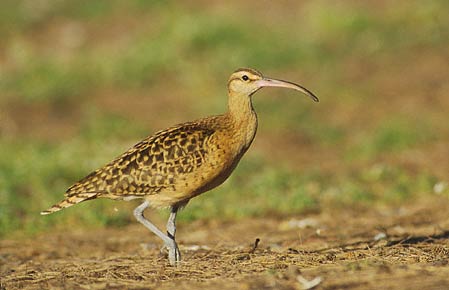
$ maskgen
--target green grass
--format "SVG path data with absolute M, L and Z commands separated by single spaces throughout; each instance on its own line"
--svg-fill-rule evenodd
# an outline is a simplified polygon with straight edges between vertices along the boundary
M 419 120 L 415 120 L 408 118 L 399 118 L 395 116 L 384 121 L 371 130 L 360 135 L 360 139 L 355 142 L 353 147 L 348 148 L 347 152 L 347 156 L 349 160 L 360 158 L 372 159 L 382 154 L 397 153 L 411 149 L 438 139 L 437 135 L 438 133 L 430 124 L 425 121 Z
M 253 97 L 260 119 L 259 144 L 245 157 L 233 176 L 223 186 L 192 201 L 180 217 L 184 220 L 208 218 L 229 219 L 268 215 L 294 215 L 328 206 L 349 206 L 385 204 L 397 204 L 421 195 L 433 195 L 435 184 L 446 181 L 439 170 L 432 168 L 409 168 L 404 160 L 415 162 L 413 151 L 424 155 L 438 144 L 448 144 L 449 125 L 441 116 L 447 111 L 440 87 L 449 80 L 439 71 L 420 70 L 413 64 L 420 59 L 433 61 L 432 56 L 445 56 L 449 41 L 449 27 L 447 20 L 448 1 L 399 1 L 382 8 L 348 2 L 331 3 L 319 1 L 288 7 L 276 6 L 280 13 L 268 14 L 251 7 L 259 2 L 188 7 L 173 1 L 59 1 L 53 5 L 46 1 L 3 1 L 0 5 L 0 198 L 0 236 L 16 233 L 34 233 L 65 225 L 85 227 L 120 226 L 128 224 L 132 218 L 130 211 L 135 204 L 101 200 L 78 205 L 79 209 L 43 218 L 37 213 L 61 199 L 66 188 L 95 168 L 102 165 L 157 128 L 151 121 L 169 118 L 171 110 L 182 110 L 187 116 L 200 116 L 224 110 L 225 82 L 230 72 L 241 66 L 254 66 L 270 76 L 298 81 L 319 95 L 321 101 L 318 105 L 289 91 L 267 90 Z M 28 117 L 27 112 L 62 116 L 71 109 L 79 112 L 74 123 L 76 133 L 47 138 L 32 133 L 49 125 Z M 310 151 L 310 158 L 289 158 L 290 150 L 273 161 L 262 144 L 276 141 L 281 152 L 284 147 Z M 120 111 L 127 105 L 127 93 L 142 95 L 140 104 L 149 110 L 135 117 Z M 405 105 L 411 103 L 407 112 L 399 102 L 389 104 L 392 87 L 386 76 L 400 80 L 403 74 L 407 85 L 392 88 Z M 97 98 L 105 95 L 119 101 L 115 109 L 96 103 Z M 326 156 L 339 165 L 326 170 Z M 291 136 L 281 141 L 266 140 L 267 136 Z M 426 98 L 430 99 L 440 111 L 420 102 Z M 172 104 L 168 108 L 153 106 L 159 102 Z M 434 162 L 448 162 L 447 157 Z

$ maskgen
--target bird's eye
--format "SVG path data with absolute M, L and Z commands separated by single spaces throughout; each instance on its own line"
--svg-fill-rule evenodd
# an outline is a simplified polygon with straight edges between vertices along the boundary
M 247 81 L 249 80 L 249 77 L 247 75 L 243 75 L 242 78 L 242 80 Z

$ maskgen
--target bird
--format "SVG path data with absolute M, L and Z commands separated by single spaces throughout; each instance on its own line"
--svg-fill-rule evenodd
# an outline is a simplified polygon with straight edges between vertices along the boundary
M 228 97 L 228 107 L 225 113 L 179 124 L 151 135 L 135 145 L 111 162 L 89 174 L 67 189 L 64 199 L 40 214 L 45 215 L 53 213 L 81 202 L 98 198 L 109 198 L 115 200 L 124 200 L 143 199 L 142 203 L 134 209 L 134 215 L 137 220 L 162 240 L 168 251 L 169 265 L 179 265 L 181 255 L 175 238 L 176 232 L 176 219 L 178 211 L 186 206 L 191 199 L 220 185 L 228 178 L 252 143 L 255 137 L 258 125 L 257 115 L 252 104 L 252 96 L 262 87 L 278 87 L 296 90 L 308 96 L 315 102 L 320 101 L 313 93 L 304 87 L 292 82 L 264 77 L 259 71 L 249 68 L 240 68 L 232 73 L 227 83 Z M 144 210 L 150 208 L 168 208 L 170 212 L 165 233 L 144 217 Z

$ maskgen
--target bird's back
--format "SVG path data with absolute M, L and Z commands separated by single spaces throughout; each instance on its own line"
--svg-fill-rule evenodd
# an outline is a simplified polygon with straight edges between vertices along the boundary
M 228 142 L 233 142 L 233 130 L 225 115 L 219 115 L 192 122 L 184 123 L 156 133 L 140 142 L 111 162 L 88 175 L 70 187 L 66 193 L 66 199 L 57 206 L 50 208 L 48 214 L 88 199 L 103 197 L 128 200 L 136 198 L 147 198 L 154 207 L 164 207 L 186 202 L 192 197 L 210 189 L 220 184 L 229 176 L 236 164 L 235 159 L 238 154 Z

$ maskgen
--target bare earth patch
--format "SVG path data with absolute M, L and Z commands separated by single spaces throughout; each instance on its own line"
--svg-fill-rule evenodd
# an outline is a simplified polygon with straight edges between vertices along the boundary
M 449 289 L 449 225 L 443 198 L 436 196 L 425 201 L 416 202 L 397 208 L 357 209 L 327 209 L 318 214 L 308 214 L 285 218 L 275 217 L 242 220 L 234 222 L 200 221 L 180 225 L 178 235 L 183 261 L 180 267 L 170 267 L 160 249 L 161 243 L 150 233 L 138 224 L 119 229 L 109 229 L 82 232 L 68 230 L 64 233 L 49 233 L 32 239 L 4 240 L 0 242 L 0 273 L 1 289 L 46 289 L 50 288 L 85 289 L 192 289 L 304 289 L 308 287 L 316 289 Z M 260 242 L 255 248 L 255 240 L 260 238 Z

